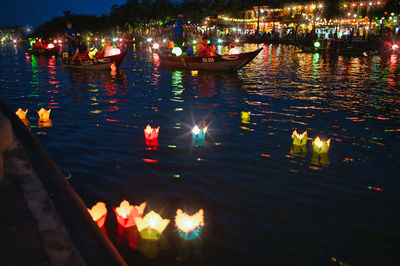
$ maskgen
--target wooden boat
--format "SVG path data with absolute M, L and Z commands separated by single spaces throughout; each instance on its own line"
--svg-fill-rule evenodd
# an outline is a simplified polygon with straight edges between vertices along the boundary
M 41 48 L 33 47 L 28 49 L 28 53 L 35 55 L 41 55 L 50 56 L 54 55 L 58 56 L 60 53 L 60 47 L 59 45 L 55 45 L 54 48 Z
M 228 55 L 220 55 L 208 57 L 192 56 L 184 56 L 164 55 L 159 52 L 160 63 L 168 67 L 185 69 L 194 70 L 215 70 L 219 71 L 228 70 L 237 70 L 241 68 L 247 64 L 257 56 L 262 49 L 262 48 L 254 51 L 240 54 Z
M 128 51 L 125 51 L 120 54 L 101 58 L 87 59 L 75 59 L 63 57 L 61 60 L 62 64 L 66 67 L 76 68 L 89 69 L 110 69 L 113 64 L 117 69 L 122 62 L 127 54 Z
M 325 48 L 305 47 L 301 47 L 302 52 L 309 53 L 325 53 L 343 55 L 364 55 L 367 53 L 366 50 L 359 48 L 355 47 L 351 47 L 331 48 Z

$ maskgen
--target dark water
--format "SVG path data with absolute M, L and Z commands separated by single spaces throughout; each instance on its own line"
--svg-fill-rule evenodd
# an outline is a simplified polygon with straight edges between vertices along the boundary
M 319 265 L 347 263 L 353 265 L 398 265 L 400 233 L 399 167 L 400 159 L 400 55 L 361 57 L 328 57 L 316 54 L 297 53 L 295 48 L 287 46 L 265 46 L 261 54 L 250 64 L 236 73 L 176 71 L 161 68 L 157 57 L 140 47 L 128 54 L 118 75 L 111 75 L 109 71 L 73 71 L 63 68 L 54 59 L 26 56 L 24 48 L 4 45 L 0 49 L 0 97 L 15 109 L 27 108 L 31 128 L 59 165 L 72 174 L 70 182 L 89 207 L 102 200 L 109 207 L 106 228 L 110 238 L 131 265 L 197 264 L 202 265 L 232 265 L 243 261 L 253 265 Z M 152 209 L 171 220 L 160 241 L 150 244 L 136 238 L 134 232 L 125 237 L 118 235 L 116 219 L 112 209 L 124 199 L 136 204 L 147 201 L 146 213 Z M 205 214 L 205 225 L 200 239 L 185 242 L 179 238 L 173 221 L 178 207 L 192 213 L 202 208 Z M 146 150 L 142 129 L 149 123 L 160 127 L 159 146 L 158 150 Z M 192 146 L 191 127 L 204 121 L 210 126 L 204 147 Z M 306 151 L 293 150 L 291 136 L 294 128 L 301 132 L 307 129 L 310 139 Z M 313 155 L 311 140 L 317 136 L 332 139 L 328 156 Z M 51 109 L 52 127 L 38 127 L 36 111 L 42 107 Z M 241 123 L 241 111 L 251 111 L 251 123 Z M 257 46 L 247 46 L 248 51 Z

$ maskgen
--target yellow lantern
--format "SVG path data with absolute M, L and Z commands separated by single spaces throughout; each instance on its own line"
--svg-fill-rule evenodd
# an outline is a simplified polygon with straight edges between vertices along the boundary
M 204 213 L 203 209 L 201 209 L 195 214 L 191 216 L 184 212 L 180 209 L 178 209 L 177 214 L 175 218 L 175 223 L 178 229 L 178 232 L 180 236 L 184 239 L 189 240 L 199 237 L 200 234 L 204 225 Z
M 246 123 L 246 124 L 250 123 L 250 116 L 251 112 L 250 111 L 248 112 L 242 111 L 241 113 L 241 117 L 242 123 Z
M 294 130 L 292 134 L 293 144 L 293 145 L 302 146 L 307 144 L 307 140 L 308 136 L 307 131 L 303 132 L 302 134 L 298 134 L 296 130 Z
M 314 140 L 312 144 L 313 144 L 313 148 L 314 152 L 319 153 L 327 153 L 329 149 L 330 145 L 330 141 L 331 139 L 326 140 L 328 141 L 323 141 L 317 136 L 315 140 Z
M 116 215 L 118 223 L 123 227 L 126 228 L 132 227 L 136 225 L 135 220 L 135 218 L 140 217 L 142 217 L 146 204 L 146 202 L 143 203 L 138 206 L 138 205 L 135 206 L 130 204 L 127 200 L 123 200 L 120 204 L 120 206 L 113 209 Z
M 51 120 L 49 118 L 51 110 L 52 109 L 46 110 L 43 108 L 42 108 L 38 111 L 37 112 L 39 116 L 39 121 L 47 121 Z
M 104 202 L 98 202 L 90 209 L 88 208 L 87 210 L 99 227 L 103 227 L 106 219 L 107 214 L 107 210 L 106 206 Z
M 138 231 L 139 231 L 142 238 L 145 239 L 159 239 L 162 233 L 165 229 L 169 223 L 171 221 L 168 219 L 164 219 L 157 213 L 153 211 L 152 211 L 148 213 L 142 218 L 138 217 L 135 217 L 135 221 L 137 226 Z
M 22 120 L 26 119 L 26 115 L 28 111 L 28 110 L 27 108 L 24 112 L 20 107 L 16 112 L 16 115 Z

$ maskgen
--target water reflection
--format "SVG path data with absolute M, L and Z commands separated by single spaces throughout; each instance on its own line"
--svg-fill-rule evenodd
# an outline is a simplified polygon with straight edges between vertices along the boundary
M 174 264 L 195 257 L 205 261 L 201 265 L 233 265 L 243 258 L 252 265 L 252 259 L 274 265 L 291 264 L 292 260 L 285 255 L 288 249 L 312 264 L 321 265 L 332 255 L 349 258 L 348 250 L 353 250 L 348 263 L 357 265 L 382 263 L 376 259 L 364 262 L 365 253 L 373 253 L 395 264 L 397 251 L 393 235 L 400 234 L 395 222 L 399 207 L 393 207 L 399 188 L 397 174 L 400 155 L 400 121 L 399 61 L 396 56 L 345 57 L 298 53 L 290 46 L 267 45 L 255 60 L 241 70 L 229 73 L 162 69 L 158 65 L 157 57 L 145 50 L 141 52 L 138 45 L 121 66 L 121 72 L 100 71 L 79 71 L 62 68 L 59 62 L 18 53 L 19 59 L 15 59 L 13 50 L 4 51 L 1 47 L 0 97 L 16 109 L 20 106 L 34 110 L 39 106 L 59 107 L 53 119 L 54 127 L 37 129 L 36 117 L 30 117 L 32 129 L 60 166 L 70 169 L 74 176 L 71 183 L 85 202 L 99 200 L 112 202 L 131 195 L 165 207 L 165 213 L 173 214 L 176 209 L 194 204 L 207 210 L 212 232 L 193 242 L 181 241 L 176 231 L 168 227 L 165 234 L 168 243 L 142 241 L 135 231 L 121 233 L 116 246 L 132 265 L 138 259 L 151 264 L 153 260 L 145 260 L 138 250 L 164 264 Z M 310 137 L 331 136 L 336 145 L 328 154 L 313 154 L 310 146 L 294 147 L 289 134 L 298 127 L 307 131 Z M 206 148 L 194 148 L 190 130 L 199 120 L 211 124 Z M 158 150 L 147 150 L 143 138 L 143 127 L 148 122 L 162 127 Z M 241 119 L 241 111 L 251 112 L 250 121 Z M 372 186 L 386 189 L 378 193 L 367 188 Z M 258 45 L 249 45 L 243 49 L 254 50 Z M 15 65 L 14 60 L 20 60 L 19 68 Z M 362 250 L 353 248 L 362 245 Z

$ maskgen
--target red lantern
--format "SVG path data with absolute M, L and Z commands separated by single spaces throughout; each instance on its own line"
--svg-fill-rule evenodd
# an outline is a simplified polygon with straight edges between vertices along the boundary
M 127 228 L 132 227 L 136 225 L 135 218 L 142 217 L 144 209 L 146 205 L 146 201 L 138 206 L 136 206 L 130 205 L 128 201 L 124 200 L 125 201 L 122 201 L 119 207 L 115 208 L 113 208 L 118 222 L 122 227 Z
M 157 147 L 158 145 L 158 140 L 159 128 L 161 127 L 153 128 L 149 126 L 151 125 L 147 125 L 146 129 L 144 129 L 145 141 L 147 146 L 153 147 Z

